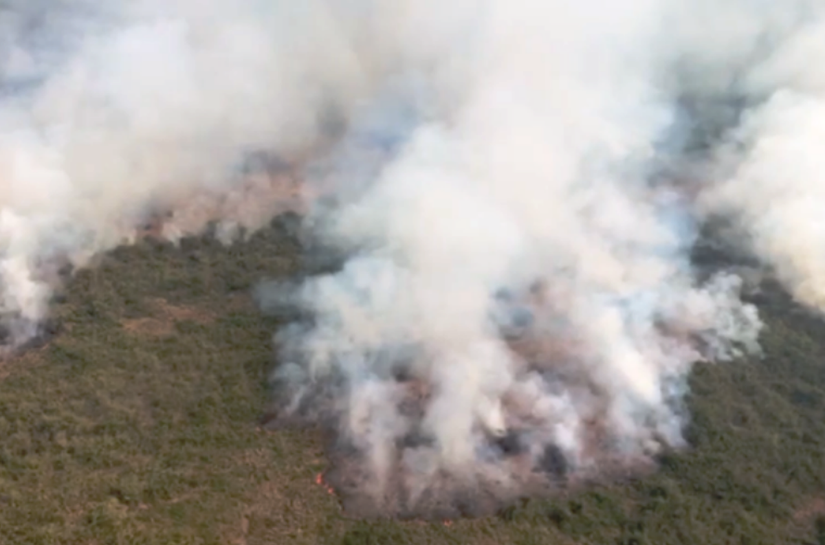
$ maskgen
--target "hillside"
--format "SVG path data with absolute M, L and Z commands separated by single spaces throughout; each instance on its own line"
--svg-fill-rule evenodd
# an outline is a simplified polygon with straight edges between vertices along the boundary
M 266 375 L 273 364 L 272 337 L 279 319 L 260 315 L 248 293 L 261 278 L 285 278 L 300 271 L 300 249 L 284 222 L 278 220 L 245 242 L 228 248 L 209 238 L 183 240 L 179 248 L 149 240 L 105 255 L 98 267 L 75 274 L 55 306 L 56 335 L 0 366 L 0 544 L 254 544 L 319 543 L 347 545 L 412 544 L 734 544 L 825 543 L 825 322 L 802 313 L 778 290 L 769 286 L 756 298 L 767 326 L 762 339 L 765 357 L 731 363 L 698 365 L 691 379 L 689 449 L 663 455 L 658 473 L 545 500 L 527 501 L 490 518 L 439 523 L 347 520 L 334 497 L 315 481 L 326 465 L 320 435 L 312 430 L 264 430 L 261 421 L 267 405 Z

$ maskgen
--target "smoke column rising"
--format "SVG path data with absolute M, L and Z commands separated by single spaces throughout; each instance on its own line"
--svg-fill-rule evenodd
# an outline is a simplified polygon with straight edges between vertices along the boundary
M 258 229 L 281 209 L 283 194 L 270 176 L 243 171 L 246 158 L 261 151 L 300 175 L 310 204 L 306 224 L 319 243 L 346 258 L 338 271 L 303 279 L 297 286 L 261 286 L 263 304 L 296 306 L 307 316 L 277 334 L 280 364 L 275 376 L 283 418 L 320 422 L 334 432 L 332 480 L 353 512 L 403 515 L 485 511 L 516 497 L 646 464 L 662 447 L 681 447 L 687 377 L 695 361 L 730 359 L 758 351 L 759 320 L 755 308 L 739 299 L 743 283 L 733 270 L 698 271 L 690 256 L 704 222 L 725 218 L 732 244 L 760 259 L 800 302 L 820 311 L 825 300 L 822 209 L 825 188 L 818 150 L 825 125 L 825 9 L 814 1 L 688 0 L 513 0 L 397 1 L 129 0 L 98 4 L 46 1 L 4 3 L 0 11 L 0 309 L 10 350 L 38 334 L 62 265 L 85 266 L 93 256 L 130 240 L 153 215 L 167 214 L 162 233 L 171 239 L 200 231 L 216 219 L 230 242 L 237 225 Z
M 80 2 L 5 2 L 0 8 L 0 127 L 0 277 L 3 322 L 12 348 L 33 336 L 46 314 L 56 273 L 63 263 L 82 267 L 91 256 L 134 238 L 135 231 L 155 214 L 174 214 L 165 234 L 172 238 L 201 231 L 211 219 L 262 226 L 277 209 L 251 210 L 267 182 L 240 173 L 246 155 L 261 151 L 285 158 L 298 157 L 318 141 L 326 108 L 346 109 L 368 83 L 361 67 L 354 65 L 345 42 L 348 30 L 321 3 L 305 2 L 299 7 L 251 0 L 206 2 L 137 0 L 96 5 Z M 251 196 L 241 194 L 252 185 Z
M 523 0 L 478 2 L 469 19 L 443 19 L 440 12 L 423 5 L 405 20 L 425 38 L 402 43 L 401 77 L 418 85 L 379 87 L 376 98 L 354 112 L 350 132 L 327 168 L 333 180 L 345 176 L 337 206 L 317 208 L 313 220 L 322 239 L 350 255 L 339 272 L 307 280 L 299 290 L 277 294 L 312 315 L 311 325 L 286 330 L 277 337 L 284 363 L 276 376 L 293 393 L 283 411 L 328 423 L 337 431 L 331 479 L 352 512 L 443 515 L 483 512 L 513 498 L 645 463 L 664 446 L 680 446 L 685 414 L 681 403 L 691 365 L 701 359 L 723 360 L 756 351 L 760 321 L 754 308 L 738 299 L 742 280 L 725 270 L 700 280 L 689 259 L 704 210 L 695 201 L 723 202 L 711 193 L 725 186 L 711 180 L 692 183 L 669 178 L 667 172 L 683 163 L 695 132 L 679 117 L 681 44 L 662 33 L 680 5 L 660 1 L 551 3 Z M 713 151 L 693 159 L 695 170 L 717 171 Z M 417 112 L 401 121 L 393 117 L 400 103 Z M 699 101 L 726 100 L 727 88 Z M 384 137 L 395 144 L 369 156 Z M 348 165 L 359 161 L 372 166 L 354 173 Z

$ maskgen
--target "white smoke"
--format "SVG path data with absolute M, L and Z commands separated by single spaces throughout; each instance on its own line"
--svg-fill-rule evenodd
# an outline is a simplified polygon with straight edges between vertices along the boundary
M 327 109 L 346 110 L 367 88 L 364 66 L 355 65 L 349 41 L 353 28 L 347 28 L 320 2 L 304 2 L 300 6 L 254 1 L 125 0 L 98 6 L 89 3 L 19 2 L 0 6 L 0 26 L 4 30 L 0 48 L 0 236 L 0 282 L 6 327 L 14 332 L 12 345 L 26 341 L 46 313 L 51 287 L 43 275 L 44 262 L 63 260 L 82 267 L 90 256 L 129 240 L 154 215 L 174 214 L 162 233 L 172 239 L 201 231 L 211 219 L 258 228 L 280 209 L 277 203 L 261 203 L 262 198 L 295 193 L 290 180 L 238 174 L 245 155 L 263 151 L 291 161 L 319 142 Z
M 750 241 L 751 248 L 772 267 L 798 301 L 820 311 L 825 309 L 825 227 L 821 212 L 825 203 L 825 158 L 821 151 L 825 137 L 825 72 L 819 66 L 825 55 L 825 6 L 815 3 L 808 6 L 804 21 L 749 68 L 743 75 L 742 92 L 761 99 L 744 112 L 742 121 L 731 133 L 729 146 L 719 152 L 719 161 L 727 175 L 708 189 L 702 198 L 709 211 L 733 215 Z
M 683 45 L 662 26 L 682 6 L 664 1 L 583 2 L 477 1 L 470 33 L 447 29 L 456 39 L 432 55 L 432 44 L 443 40 L 406 41 L 402 76 L 417 86 L 388 86 L 354 116 L 352 127 L 320 184 L 329 187 L 341 180 L 338 206 L 318 208 L 314 217 L 323 240 L 350 254 L 341 271 L 307 280 L 291 301 L 312 315 L 312 326 L 284 331 L 277 339 L 286 361 L 277 374 L 293 393 L 284 411 L 322 419 L 338 429 L 341 472 L 333 482 L 360 507 L 387 513 L 431 513 L 445 507 L 438 502 L 470 492 L 476 506 L 551 486 L 553 474 L 581 478 L 606 472 L 613 466 L 642 463 L 665 446 L 679 446 L 685 417 L 681 402 L 692 363 L 705 358 L 727 359 L 758 350 L 757 337 L 761 325 L 754 308 L 738 299 L 742 280 L 724 271 L 701 280 L 689 261 L 700 218 L 692 190 L 660 174 L 680 161 L 685 130 L 676 104 L 686 90 L 677 84 Z M 440 12 L 423 10 L 408 24 L 443 25 Z M 398 102 L 416 113 L 398 121 Z M 385 140 L 391 142 L 382 153 L 366 154 Z M 352 175 L 352 161 L 371 164 Z
M 254 0 L 122 0 L 103 4 L 46 1 L 8 2 L 0 10 L 0 310 L 11 348 L 38 334 L 62 263 L 84 266 L 92 256 L 135 238 L 147 221 L 161 215 L 160 234 L 173 240 L 221 221 L 220 236 L 231 242 L 239 227 L 260 228 L 292 199 L 311 201 L 307 223 L 325 247 L 346 256 L 340 271 L 306 279 L 290 290 L 262 288 L 261 297 L 301 307 L 309 318 L 279 333 L 283 416 L 309 416 L 330 425 L 338 436 L 339 489 L 385 513 L 428 512 L 471 492 L 477 505 L 552 487 L 554 480 L 586 478 L 645 461 L 666 446 L 680 446 L 686 415 L 682 403 L 691 366 L 701 359 L 726 360 L 756 351 L 760 323 L 755 308 L 739 299 L 743 282 L 732 269 L 698 270 L 690 256 L 705 220 L 722 216 L 735 228 L 735 242 L 761 259 L 800 301 L 820 310 L 825 306 L 823 229 L 818 210 L 825 194 L 818 148 L 825 125 L 825 10 L 815 1 L 717 0 L 551 0 L 394 0 L 313 0 L 295 3 Z M 266 172 L 243 172 L 244 160 L 261 151 L 270 158 Z

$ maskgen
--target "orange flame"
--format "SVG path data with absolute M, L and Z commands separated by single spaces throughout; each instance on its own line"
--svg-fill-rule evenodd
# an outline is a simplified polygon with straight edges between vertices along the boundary
M 326 483 L 325 482 L 323 478 L 323 475 L 324 474 L 320 473 L 316 475 L 315 479 L 315 483 L 320 486 L 323 486 L 326 490 L 328 494 L 333 495 L 334 493 L 334 489 Z

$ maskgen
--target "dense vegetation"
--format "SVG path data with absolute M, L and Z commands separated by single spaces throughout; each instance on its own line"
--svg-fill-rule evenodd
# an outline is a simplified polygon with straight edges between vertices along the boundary
M 76 274 L 55 309 L 62 331 L 43 346 L 4 363 L 0 371 L 0 544 L 251 544 L 322 543 L 346 545 L 417 544 L 738 544 L 825 543 L 825 323 L 796 309 L 779 291 L 771 288 L 759 297 L 767 328 L 763 338 L 764 358 L 722 364 L 700 364 L 692 377 L 690 449 L 662 455 L 660 471 L 638 479 L 515 506 L 491 518 L 440 523 L 351 521 L 341 514 L 335 499 L 313 481 L 325 465 L 319 437 L 313 431 L 263 431 L 258 423 L 267 399 L 265 376 L 272 362 L 271 337 L 278 319 L 262 317 L 249 299 L 249 290 L 261 277 L 282 277 L 298 271 L 298 246 L 277 221 L 273 227 L 230 249 L 206 238 L 186 241 L 178 248 L 149 241 L 111 253 L 95 268 Z

